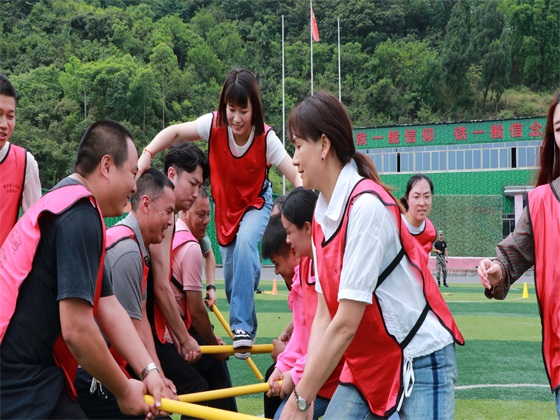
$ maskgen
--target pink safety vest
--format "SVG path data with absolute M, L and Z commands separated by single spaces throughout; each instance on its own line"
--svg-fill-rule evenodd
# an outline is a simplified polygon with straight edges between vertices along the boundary
M 401 343 L 387 332 L 382 309 L 374 293 L 371 305 L 367 305 L 362 319 L 352 341 L 344 354 L 346 364 L 341 374 L 340 381 L 354 384 L 364 396 L 372 412 L 379 416 L 389 416 L 394 413 L 403 393 L 403 351 L 421 326 L 429 312 L 432 311 L 458 344 L 464 344 L 463 338 L 428 268 L 426 259 L 416 241 L 403 224 L 399 209 L 394 200 L 380 185 L 369 179 L 362 179 L 354 188 L 348 200 L 341 224 L 334 235 L 326 242 L 320 225 L 313 219 L 313 236 L 317 257 L 317 267 L 325 299 L 330 315 L 334 317 L 338 309 L 338 293 L 342 268 L 346 234 L 350 211 L 355 200 L 362 194 L 367 193 L 376 195 L 392 215 L 399 230 L 403 248 L 393 261 L 380 275 L 376 283 L 376 289 L 386 280 L 402 258 L 406 257 L 417 275 L 416 280 L 422 283 L 426 302 L 425 308 L 406 338 Z
M 26 149 L 10 143 L 8 151 L 4 159 L 0 164 L 0 221 L 0 245 L 2 244 L 12 228 L 16 224 L 21 206 L 24 187 L 27 156 Z
M 265 132 L 260 136 L 254 138 L 253 142 L 243 156 L 237 158 L 230 152 L 227 131 L 227 127 L 216 127 L 216 113 L 214 113 L 208 151 L 210 169 L 210 181 L 212 189 L 212 196 L 215 202 L 215 219 L 217 239 L 220 245 L 226 246 L 234 240 L 241 220 L 246 211 L 252 208 L 260 209 L 264 206 L 263 185 L 268 178 L 268 168 L 266 157 L 266 137 L 271 128 L 265 125 Z
M 172 253 L 178 248 L 184 244 L 189 242 L 193 242 L 200 243 L 189 230 L 180 229 L 175 231 L 172 243 Z M 185 298 L 185 310 L 184 323 L 188 331 L 192 324 L 192 320 L 188 306 L 188 302 Z M 171 282 L 173 286 L 177 288 L 181 292 L 183 292 L 183 287 L 181 283 L 171 275 Z
M 39 221 L 43 213 L 62 214 L 80 200 L 88 197 L 92 205 L 98 211 L 102 225 L 103 233 L 103 244 L 96 286 L 93 310 L 95 316 L 101 291 L 103 270 L 105 231 L 105 226 L 101 212 L 92 194 L 83 185 L 69 185 L 52 190 L 39 199 L 22 217 L 13 228 L 0 249 L 0 344 L 4 336 L 15 310 L 20 287 L 30 273 L 37 248 L 41 235 Z M 53 350 L 53 356 L 58 367 L 62 369 L 66 378 L 68 392 L 71 397 L 76 398 L 76 392 L 73 384 L 78 365 L 61 335 L 55 343 Z
M 143 294 L 146 288 L 147 280 L 149 271 L 149 267 L 147 263 L 146 257 L 142 252 L 142 248 L 138 242 L 138 240 L 132 228 L 123 224 L 118 224 L 106 230 L 106 238 L 105 249 L 108 251 L 124 239 L 133 239 L 138 245 L 142 257 L 143 267 L 142 287 L 141 288 Z M 127 363 L 122 356 L 118 354 L 114 347 L 110 346 L 110 351 L 117 362 L 127 377 L 131 377 L 126 370 Z
M 560 387 L 560 267 L 557 261 L 558 241 L 560 237 L 560 201 L 551 184 L 539 186 L 528 193 L 528 209 L 530 221 L 532 226 L 535 251 L 535 286 L 538 299 L 543 334 L 542 351 L 546 370 L 551 387 L 553 391 Z

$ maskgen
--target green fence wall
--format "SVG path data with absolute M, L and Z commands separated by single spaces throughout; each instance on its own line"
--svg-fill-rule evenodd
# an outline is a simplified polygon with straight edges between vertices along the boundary
M 534 184 L 534 170 L 497 170 L 499 171 L 445 172 L 426 174 L 433 180 L 435 193 L 432 210 L 430 217 L 436 228 L 444 230 L 445 238 L 449 245 L 449 256 L 491 256 L 495 254 L 495 246 L 502 238 L 502 214 L 507 213 L 514 213 L 513 197 L 503 196 L 504 186 L 521 186 Z M 394 193 L 398 198 L 404 194 L 410 174 L 385 174 L 381 176 L 383 181 L 396 188 Z

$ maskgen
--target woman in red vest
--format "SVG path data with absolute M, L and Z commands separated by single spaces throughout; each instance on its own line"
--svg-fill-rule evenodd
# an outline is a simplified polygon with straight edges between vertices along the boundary
M 405 194 L 401 197 L 400 201 L 404 208 L 403 219 L 408 229 L 425 251 L 426 258 L 430 257 L 429 256 L 436 238 L 436 231 L 434 226 L 428 218 L 431 211 L 434 188 L 432 180 L 424 174 L 415 174 L 408 181 Z
M 560 419 L 560 289 L 558 285 L 560 281 L 560 273 L 557 262 L 558 242 L 560 235 L 560 121 L 560 91 L 554 98 L 548 110 L 547 122 L 540 154 L 539 170 L 535 189 L 529 192 L 527 205 L 517 222 L 514 231 L 497 246 L 497 255 L 495 260 L 485 259 L 479 263 L 478 274 L 482 285 L 486 288 L 485 293 L 488 298 L 504 300 L 511 286 L 526 270 L 535 266 L 535 287 L 539 304 L 543 331 L 543 355 L 546 370 L 552 391 L 556 393 L 556 409 Z
M 455 343 L 463 344 L 463 339 L 427 267 L 427 261 L 416 241 L 402 222 L 401 207 L 382 183 L 370 159 L 356 151 L 349 116 L 340 101 L 330 93 L 320 92 L 301 102 L 291 113 L 288 125 L 295 148 L 294 162 L 302 179 L 303 187 L 320 191 L 313 218 L 312 234 L 318 302 L 310 336 L 304 373 L 283 411 L 281 419 L 308 419 L 308 410 L 318 391 L 342 358 L 345 364 L 340 376 L 340 382 L 325 414 L 324 419 L 389 417 L 394 415 L 403 417 L 451 419 L 454 414 L 454 386 L 457 376 Z
M 301 181 L 282 143 L 272 129 L 264 123 L 264 115 L 257 80 L 253 73 L 245 69 L 235 69 L 229 73 L 222 87 L 217 112 L 202 115 L 196 120 L 168 127 L 160 132 L 144 150 L 138 164 L 140 172 L 148 168 L 152 156 L 179 141 L 194 141 L 202 139 L 209 142 L 210 181 L 215 207 L 215 225 L 223 262 L 227 300 L 231 304 L 230 325 L 234 335 L 233 348 L 252 346 L 257 331 L 257 321 L 254 303 L 254 293 L 259 285 L 261 264 L 259 256 L 258 246 L 269 218 L 272 205 L 272 191 L 268 176 L 269 165 L 275 165 L 294 185 L 299 186 Z M 237 358 L 247 358 L 250 353 L 236 353 Z

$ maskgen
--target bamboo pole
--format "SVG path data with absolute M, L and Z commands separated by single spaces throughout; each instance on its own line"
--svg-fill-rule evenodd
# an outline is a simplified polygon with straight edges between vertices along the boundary
M 221 354 L 225 353 L 229 354 L 240 353 L 247 353 L 258 354 L 271 353 L 273 349 L 273 344 L 262 344 L 258 345 L 253 345 L 252 347 L 240 348 L 235 349 L 232 345 L 201 345 L 200 350 L 202 354 Z
M 183 415 L 210 420 L 221 420 L 225 419 L 232 420 L 242 420 L 263 419 L 258 417 L 230 411 L 203 406 L 164 398 L 161 398 L 161 405 L 160 410 L 170 413 L 174 413 Z M 145 400 L 147 404 L 154 404 L 154 400 L 152 396 L 148 395 L 145 395 Z
M 254 384 L 208 391 L 179 395 L 179 401 L 193 403 L 240 396 L 245 395 L 268 392 L 270 388 L 268 383 L 264 383 Z M 283 381 L 279 381 L 280 385 Z
M 229 326 L 227 322 L 219 310 L 216 305 L 213 305 L 211 309 L 214 313 L 231 339 L 233 339 L 233 335 Z M 265 378 L 263 376 L 251 358 L 250 357 L 245 360 L 259 381 L 261 381 Z

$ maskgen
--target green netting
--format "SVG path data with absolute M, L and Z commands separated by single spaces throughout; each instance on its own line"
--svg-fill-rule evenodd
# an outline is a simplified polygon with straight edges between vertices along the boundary
M 498 195 L 487 196 L 477 195 L 439 195 L 434 197 L 432 211 L 430 217 L 437 230 L 443 230 L 445 239 L 449 247 L 449 255 L 465 257 L 472 256 L 490 256 L 495 255 L 495 245 L 502 240 L 502 216 L 503 210 L 502 197 Z

